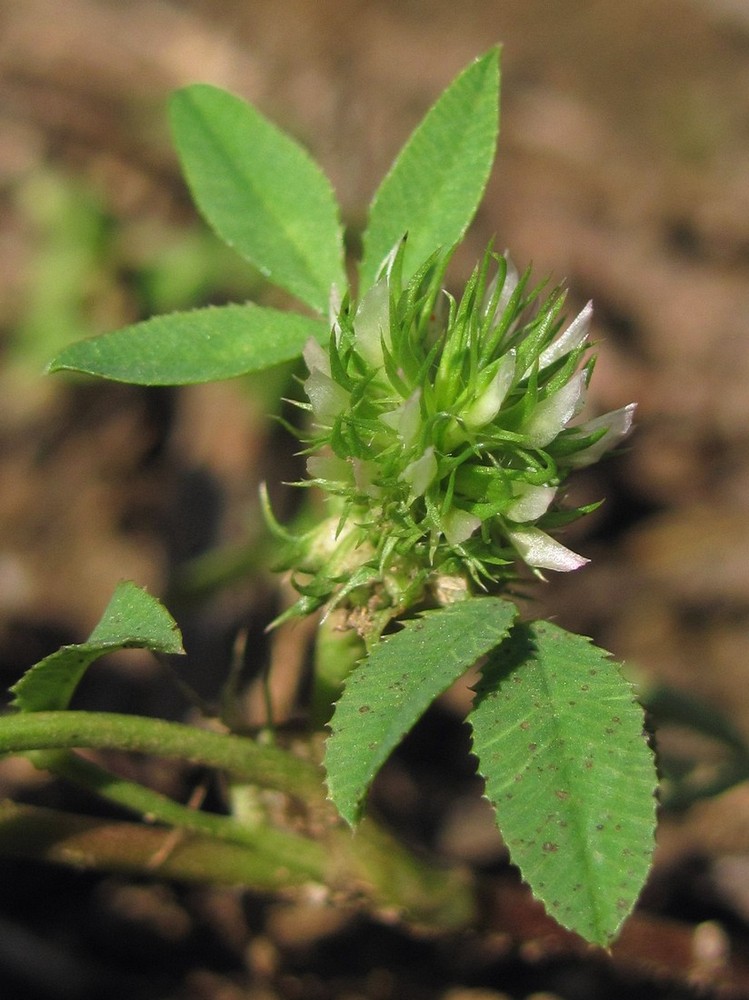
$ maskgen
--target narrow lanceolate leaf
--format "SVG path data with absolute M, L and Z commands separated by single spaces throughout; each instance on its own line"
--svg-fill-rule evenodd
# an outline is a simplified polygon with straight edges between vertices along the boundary
M 653 758 L 643 736 L 643 713 L 616 664 L 584 637 L 571 634 L 548 622 L 514 626 L 509 638 L 488 659 L 469 720 L 473 728 L 474 750 L 486 782 L 486 793 L 496 810 L 498 824 L 512 857 L 534 893 L 557 921 L 590 941 L 604 946 L 611 942 L 638 897 L 651 864 L 655 821 L 655 774 Z
M 499 50 L 494 49 L 464 70 L 442 95 L 410 138 L 382 183 L 371 205 L 368 227 L 364 236 L 364 254 L 360 275 L 360 295 L 374 283 L 381 263 L 397 242 L 409 233 L 404 265 L 404 282 L 437 248 L 451 246 L 461 238 L 471 221 L 483 194 L 494 159 L 499 123 Z
M 389 755 L 434 700 L 482 656 L 499 644 L 506 635 L 517 613 L 513 604 L 497 598 L 482 597 L 469 599 L 422 615 L 406 623 L 402 631 L 382 640 L 350 676 L 331 722 L 332 734 L 327 742 L 325 762 L 330 796 L 342 816 L 353 825 L 359 817 L 370 784 Z
M 144 385 L 182 385 L 225 379 L 266 369 L 299 356 L 307 340 L 314 336 L 322 342 L 327 340 L 328 330 L 326 323 L 293 313 L 249 304 L 215 307 L 158 316 L 122 329 L 70 345 L 50 363 L 49 371 L 72 370 L 119 381 Z
M 159 601 L 131 582 L 122 582 L 118 586 L 101 619 L 85 643 L 65 646 L 31 667 L 12 689 L 15 707 L 26 712 L 66 710 L 77 685 L 89 666 L 102 655 L 126 648 L 145 648 L 158 653 L 175 654 L 184 652 L 180 633 L 175 622 Z
M 172 129 L 182 168 L 198 208 L 217 234 L 265 275 L 269 281 L 285 289 L 322 314 L 327 314 L 331 285 L 336 284 L 341 292 L 345 287 L 342 241 L 337 205 L 328 180 L 306 151 L 243 100 L 218 88 L 204 84 L 194 84 L 174 93 L 170 108 Z

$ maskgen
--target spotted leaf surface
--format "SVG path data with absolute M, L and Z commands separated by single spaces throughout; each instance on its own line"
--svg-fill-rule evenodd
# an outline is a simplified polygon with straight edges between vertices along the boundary
M 480 597 L 465 600 L 425 614 L 407 623 L 401 631 L 382 640 L 351 675 L 335 710 L 326 749 L 326 765 L 330 795 L 342 816 L 352 825 L 358 819 L 370 784 L 388 756 L 434 700 L 482 656 L 502 642 L 518 612 L 513 604 L 498 598 Z
M 508 639 L 488 659 L 469 720 L 473 729 L 474 750 L 504 839 L 525 880 L 553 917 L 590 941 L 607 946 L 634 905 L 651 865 L 655 819 L 655 774 L 653 758 L 643 736 L 643 713 L 616 664 L 586 639 L 544 622 L 514 626 Z

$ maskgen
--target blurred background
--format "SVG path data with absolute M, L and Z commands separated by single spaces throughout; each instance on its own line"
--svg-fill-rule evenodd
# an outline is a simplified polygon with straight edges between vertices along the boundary
M 664 812 L 654 882 L 644 900 L 662 921 L 664 948 L 653 961 L 676 978 L 677 990 L 696 976 L 722 995 L 748 995 L 749 978 L 741 971 L 749 949 L 749 785 L 705 797 L 693 791 L 730 784 L 727 742 L 707 738 L 731 726 L 731 740 L 749 740 L 749 2 L 747 0 L 0 0 L 0 677 L 11 684 L 33 661 L 91 631 L 118 580 L 131 577 L 158 595 L 178 590 L 179 569 L 213 548 L 251 541 L 257 534 L 257 484 L 262 478 L 295 478 L 292 450 L 280 458 L 278 431 L 262 417 L 287 376 L 178 390 L 146 390 L 43 374 L 44 365 L 66 343 L 158 312 L 260 296 L 265 302 L 283 302 L 212 236 L 194 214 L 169 142 L 165 104 L 172 89 L 199 80 L 217 84 L 248 98 L 309 148 L 335 184 L 355 247 L 368 202 L 404 139 L 455 73 L 497 41 L 503 43 L 502 122 L 497 167 L 453 274 L 457 286 L 491 237 L 522 267 L 569 286 L 569 314 L 595 300 L 595 338 L 600 344 L 589 407 L 602 412 L 638 400 L 637 429 L 623 455 L 581 476 L 570 487 L 576 503 L 608 497 L 604 505 L 566 537 L 593 562 L 579 574 L 554 579 L 538 593 L 538 611 L 588 635 L 626 661 L 646 693 L 663 684 L 704 711 L 699 739 L 691 726 L 663 726 L 662 754 L 682 808 Z M 200 665 L 228 652 L 239 622 L 266 621 L 273 597 L 269 583 L 237 584 L 220 600 L 194 611 L 192 680 L 200 687 Z M 105 705 L 169 713 L 154 692 L 154 667 L 136 656 L 113 666 L 89 696 Z M 217 971 L 153 993 L 161 997 L 293 996 L 234 978 L 233 993 Z M 453 832 L 473 824 L 453 817 L 452 853 L 473 864 L 498 848 Z M 28 996 L 89 996 L 49 977 Z M 0 775 L 3 795 L 35 779 L 8 766 Z M 106 885 L 88 906 L 116 922 Z M 396 985 L 357 986 L 363 996 L 398 996 Z M 0 973 L 15 952 L 0 943 Z

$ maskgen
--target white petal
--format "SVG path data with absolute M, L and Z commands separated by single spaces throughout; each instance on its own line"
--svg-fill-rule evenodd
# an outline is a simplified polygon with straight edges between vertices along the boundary
M 373 480 L 378 471 L 378 467 L 377 463 L 373 461 L 354 458 L 352 462 L 355 486 L 359 491 L 375 498 L 381 494 L 381 488 L 375 485 Z
M 510 520 L 517 522 L 526 522 L 535 521 L 547 511 L 555 496 L 557 491 L 556 487 L 536 486 L 529 484 L 524 484 L 516 493 L 516 497 L 505 513 Z
M 354 327 L 357 351 L 371 365 L 376 368 L 382 367 L 384 362 L 382 348 L 382 338 L 389 342 L 389 287 L 386 279 L 382 278 L 364 295 L 357 309 L 354 320 Z
M 409 464 L 398 478 L 410 484 L 413 498 L 423 495 L 437 474 L 438 468 L 433 447 L 428 447 L 422 456 Z
M 562 388 L 536 405 L 526 425 L 521 429 L 521 433 L 525 436 L 532 447 L 543 447 L 551 442 L 561 431 L 578 410 L 583 398 L 586 381 L 586 375 L 583 370 L 575 374 Z
M 311 403 L 314 416 L 318 422 L 325 426 L 330 426 L 336 417 L 347 404 L 349 397 L 348 393 L 330 377 L 318 368 L 314 368 L 304 384 L 304 389 Z
M 589 560 L 570 550 L 538 528 L 529 527 L 508 531 L 509 537 L 522 558 L 529 565 L 537 568 L 554 570 L 564 572 L 575 570 L 586 564 Z
M 398 429 L 405 447 L 409 447 L 414 441 L 421 426 L 421 389 L 417 389 L 411 395 L 403 404 L 400 424 Z
M 328 352 L 320 345 L 316 339 L 310 337 L 305 344 L 303 350 L 303 358 L 310 373 L 316 369 L 330 376 L 331 372 Z
M 443 531 L 448 544 L 457 545 L 467 540 L 481 525 L 481 519 L 466 511 L 453 507 L 447 514 L 443 520 Z
M 329 313 L 329 322 L 333 325 L 335 324 L 338 316 L 339 316 L 342 304 L 342 298 L 341 293 L 336 283 L 333 283 L 330 290 L 328 307 Z
M 392 272 L 393 265 L 400 249 L 406 238 L 404 235 L 402 238 L 398 239 L 381 263 L 378 269 L 377 276 L 378 279 L 385 278 L 389 279 Z
M 519 279 L 518 272 L 506 252 L 504 255 L 507 267 L 504 283 L 502 287 L 492 320 L 493 323 L 501 318 L 518 283 Z M 485 314 L 496 288 L 497 278 L 495 277 L 487 288 L 484 298 L 483 307 Z
M 593 304 L 590 300 L 567 328 L 539 357 L 539 368 L 543 369 L 558 359 L 568 354 L 582 345 L 588 336 L 593 310 Z
M 515 373 L 515 359 L 516 353 L 514 349 L 502 357 L 495 375 L 489 385 L 463 414 L 463 420 L 468 427 L 475 429 L 483 427 L 495 418 L 511 387 Z
M 408 448 L 414 442 L 421 424 L 421 413 L 420 404 L 421 390 L 417 389 L 402 403 L 393 410 L 380 415 L 380 420 L 397 432 L 403 443 L 404 447 Z
M 626 406 L 593 419 L 573 428 L 583 436 L 587 436 L 605 427 L 607 431 L 595 442 L 587 448 L 571 455 L 568 459 L 569 465 L 574 468 L 580 468 L 597 462 L 605 452 L 616 446 L 630 431 L 636 406 L 635 402 Z
M 351 480 L 351 468 L 346 461 L 335 455 L 312 455 L 307 460 L 307 471 L 310 478 L 332 481 L 340 481 L 347 482 Z

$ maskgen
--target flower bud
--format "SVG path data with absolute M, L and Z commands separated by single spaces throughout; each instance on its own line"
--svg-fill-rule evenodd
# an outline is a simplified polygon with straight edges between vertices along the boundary
M 530 447 L 541 448 L 551 443 L 566 426 L 569 421 L 579 410 L 585 388 L 585 371 L 579 371 L 567 383 L 551 395 L 539 402 L 532 411 L 529 418 L 523 427 L 523 434 Z
M 496 370 L 488 386 L 479 393 L 471 405 L 462 415 L 465 424 L 472 429 L 479 429 L 494 420 L 511 387 L 515 373 L 515 364 L 516 352 L 512 350 L 499 359 L 496 365 Z
M 617 445 L 631 430 L 636 404 L 632 403 L 626 406 L 575 426 L 574 430 L 583 437 L 588 437 L 595 434 L 601 434 L 593 443 L 579 451 L 570 455 L 569 463 L 572 468 L 581 468 L 596 462 L 609 450 Z
M 558 339 L 542 352 L 539 358 L 539 368 L 546 368 L 555 361 L 579 349 L 587 339 L 593 311 L 593 303 L 589 301 L 586 305 Z
M 384 362 L 382 346 L 383 340 L 387 338 L 389 333 L 389 289 L 387 280 L 384 276 L 365 294 L 357 310 L 354 325 L 358 353 L 372 368 L 381 368 Z
M 508 532 L 510 539 L 520 555 L 529 566 L 541 569 L 548 569 L 565 572 L 577 569 L 586 564 L 589 560 L 570 550 L 538 528 L 530 527 L 519 529 L 513 529 Z
M 429 446 L 421 456 L 410 463 L 400 475 L 400 479 L 409 484 L 411 488 L 411 498 L 421 497 L 434 480 L 438 471 L 438 467 L 433 448 Z

